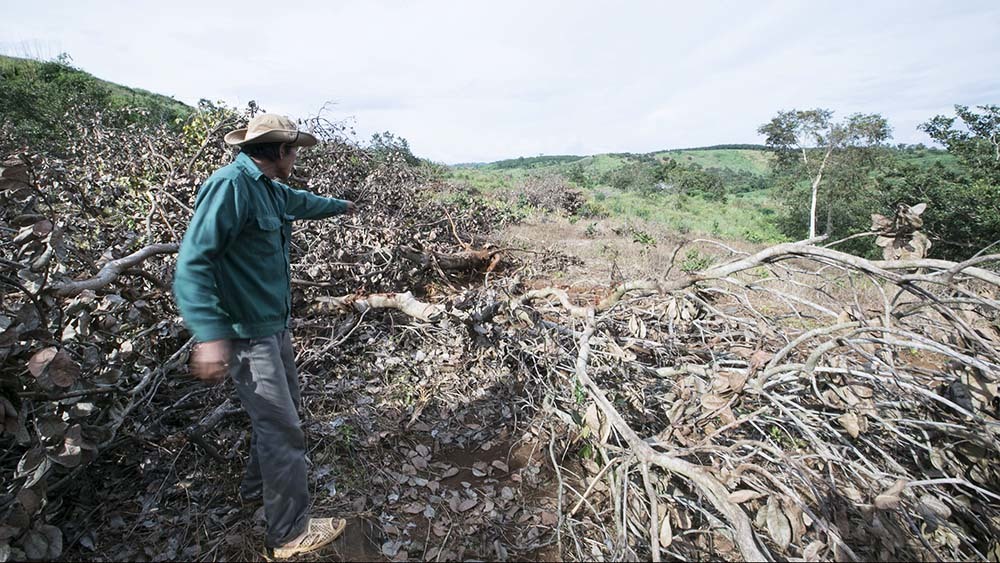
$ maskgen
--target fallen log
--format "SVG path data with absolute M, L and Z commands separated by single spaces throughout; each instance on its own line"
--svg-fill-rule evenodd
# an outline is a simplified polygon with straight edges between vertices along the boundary
M 322 310 L 353 310 L 363 313 L 371 309 L 396 309 L 411 317 L 428 322 L 444 312 L 444 308 L 440 305 L 422 302 L 414 298 L 411 292 L 391 293 L 374 294 L 366 296 L 358 295 L 352 295 L 337 297 L 317 297 L 314 303 L 316 307 Z
M 430 268 L 435 266 L 446 272 L 459 272 L 479 270 L 489 267 L 491 263 L 502 250 L 472 250 L 451 254 L 447 254 L 428 251 L 422 251 L 412 247 L 403 245 L 398 248 L 400 256 L 417 265 L 422 269 Z

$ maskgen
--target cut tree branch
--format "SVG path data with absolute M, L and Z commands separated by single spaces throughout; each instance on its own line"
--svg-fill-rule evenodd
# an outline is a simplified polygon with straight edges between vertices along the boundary
M 92 278 L 86 280 L 61 282 L 53 285 L 52 289 L 58 297 L 70 297 L 75 296 L 86 290 L 94 290 L 102 288 L 112 283 L 124 272 L 154 255 L 177 253 L 180 244 L 172 243 L 149 245 L 127 256 L 109 262 Z
M 488 267 L 495 256 L 501 252 L 500 250 L 472 250 L 451 254 L 447 254 L 432 252 L 425 252 L 409 246 L 402 245 L 398 247 L 400 256 L 422 268 L 430 268 L 436 265 L 444 272 L 457 272 L 479 270 Z
M 411 317 L 428 322 L 444 312 L 444 308 L 436 304 L 422 302 L 414 298 L 410 292 L 403 293 L 390 293 L 374 294 L 366 296 L 356 295 L 351 295 L 339 297 L 317 297 L 316 302 L 326 307 L 332 306 L 341 309 L 352 309 L 362 313 L 370 309 L 396 309 Z

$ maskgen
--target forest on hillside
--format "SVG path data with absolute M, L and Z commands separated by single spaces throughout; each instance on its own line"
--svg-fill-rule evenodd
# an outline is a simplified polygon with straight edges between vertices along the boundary
M 291 258 L 294 327 L 315 506 L 349 519 L 348 531 L 325 557 L 349 560 L 973 560 L 1000 559 L 1000 276 L 995 242 L 1000 240 L 1000 107 L 957 108 L 955 116 L 929 116 L 925 128 L 945 149 L 885 147 L 888 126 L 873 115 L 838 119 L 823 110 L 783 112 L 761 128 L 767 148 L 711 149 L 753 152 L 740 167 L 710 168 L 670 153 L 562 158 L 490 170 L 446 168 L 413 156 L 406 141 L 389 133 L 358 143 L 343 123 L 322 114 L 301 121 L 322 143 L 302 153 L 292 184 L 359 203 L 358 215 L 296 226 Z M 144 92 L 118 90 L 65 63 L 0 61 L 0 296 L 0 560 L 265 560 L 261 512 L 236 494 L 251 434 L 231 385 L 204 386 L 186 367 L 193 342 L 170 293 L 176 254 L 202 180 L 233 157 L 222 136 L 267 108 L 204 102 L 193 108 Z M 591 277 L 582 258 L 540 239 L 514 245 L 505 233 L 525 223 L 574 225 L 612 221 L 611 197 L 661 198 L 666 191 L 718 206 L 766 188 L 782 200 L 773 223 L 786 242 L 727 240 L 691 232 L 655 244 L 637 223 L 613 224 L 637 250 L 643 276 Z

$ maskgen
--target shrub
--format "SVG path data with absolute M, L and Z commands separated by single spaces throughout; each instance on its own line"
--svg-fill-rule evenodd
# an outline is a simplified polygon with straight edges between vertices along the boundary
M 681 265 L 681 270 L 687 273 L 691 273 L 704 270 L 710 267 L 714 262 L 714 258 L 709 255 L 701 253 L 699 250 L 692 248 L 687 251 L 685 258 Z
M 655 238 L 647 232 L 637 228 L 632 228 L 632 241 L 647 246 L 655 246 L 657 242 Z
M 572 214 L 577 212 L 585 203 L 585 197 L 583 193 L 569 185 L 564 179 L 556 175 L 544 175 L 546 176 L 530 177 L 506 194 L 513 200 L 521 201 L 524 205 L 553 212 L 563 211 Z
M 587 201 L 577 209 L 576 213 L 579 217 L 591 219 L 602 219 L 610 217 L 611 213 L 609 209 L 600 203 Z

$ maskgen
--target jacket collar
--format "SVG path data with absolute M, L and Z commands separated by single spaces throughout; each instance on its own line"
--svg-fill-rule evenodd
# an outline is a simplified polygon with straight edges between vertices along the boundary
M 249 156 L 242 152 L 237 155 L 235 161 L 236 166 L 252 177 L 255 180 L 260 181 L 261 179 L 266 177 L 253 160 Z

